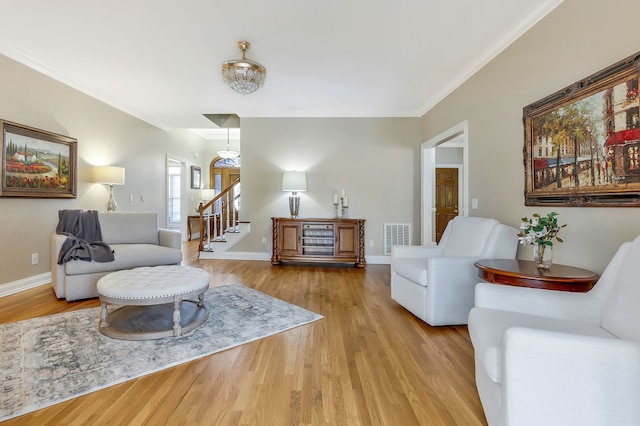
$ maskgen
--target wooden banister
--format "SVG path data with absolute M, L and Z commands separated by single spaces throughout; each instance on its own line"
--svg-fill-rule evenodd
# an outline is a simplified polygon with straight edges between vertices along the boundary
M 214 208 L 215 204 L 218 200 L 222 200 L 223 208 L 224 209 L 226 199 L 228 199 L 228 195 L 240 181 L 240 178 L 237 178 L 212 199 L 205 203 L 205 204 L 201 201 L 198 208 L 199 214 L 200 235 L 199 252 L 204 250 L 203 240 L 205 233 L 205 221 L 204 212 L 211 206 L 212 214 L 210 219 L 217 220 Z M 227 215 L 231 214 L 236 215 L 232 207 L 227 209 Z M 224 222 L 221 218 L 220 225 L 222 228 Z M 233 203 L 234 199 L 230 202 Z

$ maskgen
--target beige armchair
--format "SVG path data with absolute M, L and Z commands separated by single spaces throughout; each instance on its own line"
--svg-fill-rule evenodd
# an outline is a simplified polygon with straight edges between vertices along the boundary
M 478 272 L 474 264 L 478 259 L 489 258 L 514 259 L 516 254 L 518 242 L 518 229 L 499 223 L 496 219 L 457 216 L 450 222 L 437 246 L 393 246 L 391 258 L 391 297 L 409 311 L 432 326 L 466 324 L 468 315 L 474 303 L 474 287 L 478 280 Z

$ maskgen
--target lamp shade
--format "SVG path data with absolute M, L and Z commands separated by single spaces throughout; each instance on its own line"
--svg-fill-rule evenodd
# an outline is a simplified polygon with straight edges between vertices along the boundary
M 125 168 L 121 167 L 111 166 L 99 166 L 93 168 L 93 172 L 94 182 L 113 185 L 124 185 L 125 181 Z
M 306 174 L 303 172 L 289 171 L 283 172 L 282 187 L 282 191 L 295 192 L 300 192 L 307 191 L 307 185 Z

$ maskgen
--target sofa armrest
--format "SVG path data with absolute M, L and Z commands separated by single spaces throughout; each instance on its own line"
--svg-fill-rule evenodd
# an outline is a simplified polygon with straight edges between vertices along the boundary
M 602 300 L 589 293 L 578 293 L 522 287 L 481 282 L 475 285 L 475 302 L 474 306 L 482 308 L 509 311 L 580 322 L 597 326 L 601 325 Z
M 181 235 L 178 231 L 160 228 L 158 231 L 159 245 L 173 248 L 181 250 Z
M 58 265 L 58 261 L 60 250 L 67 237 L 66 235 L 61 235 L 54 232 L 51 234 L 50 241 L 50 261 L 52 285 L 57 298 L 64 298 L 64 280 L 65 274 L 64 265 Z
M 637 424 L 640 414 L 640 343 L 610 338 L 580 335 L 517 327 L 506 330 L 503 342 L 502 387 L 503 425 L 626 425 Z
M 392 250 L 391 254 L 392 262 L 394 258 L 427 258 L 441 256 L 442 252 L 442 248 L 437 246 L 419 246 L 415 245 L 413 246 L 392 246 Z

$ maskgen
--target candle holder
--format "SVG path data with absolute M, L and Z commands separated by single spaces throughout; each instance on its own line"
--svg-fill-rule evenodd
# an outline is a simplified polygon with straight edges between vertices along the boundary
M 338 202 L 334 202 L 333 204 L 334 208 L 334 218 L 339 218 L 339 207 L 338 209 L 339 204 Z
M 346 218 L 348 217 L 348 198 L 345 194 L 343 189 L 343 192 L 340 198 L 341 206 L 341 217 Z

